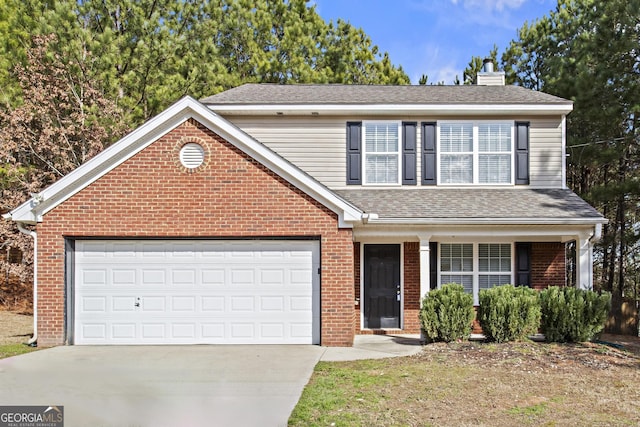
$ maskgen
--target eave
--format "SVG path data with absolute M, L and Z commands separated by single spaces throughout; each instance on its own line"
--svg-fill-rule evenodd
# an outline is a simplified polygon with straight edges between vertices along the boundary
M 506 115 L 527 115 L 534 116 L 557 115 L 565 115 L 573 111 L 573 105 L 569 103 L 558 103 L 556 104 L 257 104 L 207 104 L 208 108 L 222 115 L 352 115 L 390 115 L 390 114 L 411 116 L 434 115 L 450 116 L 473 115 L 487 116 Z
M 242 151 L 338 215 L 340 227 L 351 228 L 353 223 L 361 221 L 362 213 L 359 209 L 341 198 L 317 181 L 235 126 L 194 99 L 188 96 L 183 98 L 91 159 L 7 214 L 2 217 L 26 224 L 35 224 L 42 221 L 45 214 L 109 172 L 187 120 L 194 119 L 235 146 Z

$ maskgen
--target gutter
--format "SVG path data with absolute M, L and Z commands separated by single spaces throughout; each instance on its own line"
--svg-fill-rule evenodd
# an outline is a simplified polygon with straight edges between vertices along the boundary
M 602 225 L 608 223 L 607 218 L 569 218 L 565 219 L 547 218 L 479 218 L 475 219 L 463 218 L 381 218 L 375 213 L 363 214 L 363 222 L 373 224 L 400 225 L 594 225 L 599 226 L 600 230 Z
M 33 328 L 33 337 L 26 343 L 32 347 L 37 345 L 37 318 L 38 320 L 37 311 L 37 294 L 38 288 L 37 283 L 37 233 L 28 229 L 24 228 L 24 224 L 20 222 L 17 222 L 17 226 L 20 232 L 21 232 L 32 237 L 34 241 L 34 264 L 33 287 L 33 313 L 34 311 L 33 320 L 34 321 Z

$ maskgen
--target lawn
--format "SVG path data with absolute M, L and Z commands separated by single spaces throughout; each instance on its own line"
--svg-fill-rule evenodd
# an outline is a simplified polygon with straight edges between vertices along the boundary
M 38 349 L 35 347 L 31 347 L 27 345 L 19 343 L 11 343 L 7 344 L 0 344 L 0 359 L 2 359 L 31 352 Z
M 445 344 L 429 344 L 418 356 L 351 362 L 323 362 L 319 363 L 289 421 L 290 426 L 537 426 L 583 426 L 604 425 L 637 426 L 640 422 L 640 355 L 598 344 L 547 344 L 525 342 L 500 344 L 459 343 Z

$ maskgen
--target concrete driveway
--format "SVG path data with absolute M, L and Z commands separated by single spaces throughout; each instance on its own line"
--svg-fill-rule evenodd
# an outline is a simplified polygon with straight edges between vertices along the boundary
M 0 360 L 0 405 L 64 405 L 65 426 L 284 426 L 316 364 L 325 350 L 322 346 L 284 346 L 67 346 L 43 350 L 17 357 Z

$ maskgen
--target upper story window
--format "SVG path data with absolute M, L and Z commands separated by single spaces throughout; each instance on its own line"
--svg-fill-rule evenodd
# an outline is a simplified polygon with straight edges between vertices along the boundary
M 364 169 L 365 184 L 398 184 L 400 177 L 400 122 L 363 122 Z
M 439 182 L 443 184 L 513 184 L 513 122 L 482 122 L 438 122 L 439 139 Z
M 426 121 L 422 122 L 380 120 L 376 121 L 347 121 L 346 132 L 346 185 L 450 185 L 529 185 L 529 122 L 523 122 L 478 120 L 442 121 Z

